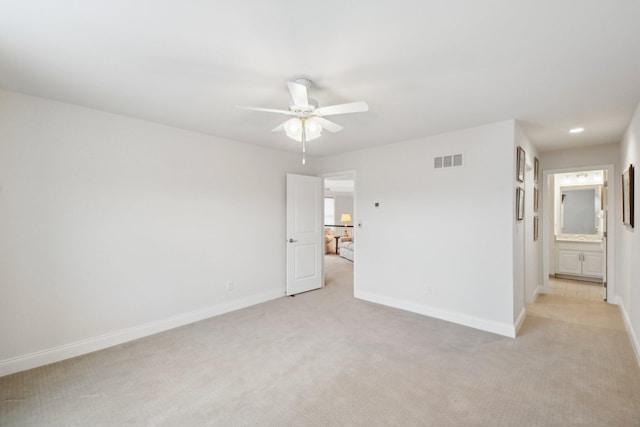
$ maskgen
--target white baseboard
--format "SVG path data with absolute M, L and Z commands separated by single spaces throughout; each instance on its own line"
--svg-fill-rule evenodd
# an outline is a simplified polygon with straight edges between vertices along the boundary
M 515 322 L 514 327 L 515 331 L 514 336 L 518 336 L 517 335 L 523 323 L 526 318 L 526 308 L 523 307 Z
M 514 324 L 505 324 L 459 313 L 440 309 L 421 304 L 417 304 L 409 301 L 401 300 L 389 297 L 362 291 L 355 291 L 354 295 L 356 298 L 400 309 L 436 318 L 458 324 L 493 333 L 513 338 L 516 336 L 516 328 Z M 525 319 L 522 313 L 519 318 Z
M 110 333 L 32 353 L 0 361 L 0 377 L 25 370 L 57 362 L 110 347 L 202 320 L 278 298 L 284 296 L 284 289 L 279 289 L 236 300 L 226 302 L 202 309 L 178 315 L 141 325 Z
M 640 365 L 640 339 L 633 327 L 627 312 L 620 298 L 616 296 L 614 303 L 618 305 L 622 314 L 626 329 L 632 345 L 639 367 Z

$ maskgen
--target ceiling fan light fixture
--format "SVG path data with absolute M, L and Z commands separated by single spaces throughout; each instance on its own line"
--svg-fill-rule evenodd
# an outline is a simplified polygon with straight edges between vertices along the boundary
M 301 127 L 298 119 L 293 118 L 288 120 L 284 126 L 286 134 L 288 135 L 292 135 L 299 134 L 301 131 Z
M 317 133 L 320 134 L 322 130 L 322 127 L 312 119 L 311 119 L 306 122 L 306 129 L 308 133 L 309 134 L 313 134 Z
M 327 106 L 319 108 L 317 102 L 308 96 L 308 90 L 311 86 L 311 82 L 307 79 L 296 79 L 298 80 L 286 82 L 292 99 L 287 110 L 257 107 L 239 107 L 245 109 L 283 114 L 293 117 L 273 128 L 271 132 L 279 132 L 284 131 L 289 138 L 302 143 L 302 164 L 306 163 L 306 143 L 320 137 L 324 128 L 331 133 L 339 132 L 343 127 L 325 118 L 325 116 L 353 113 L 365 112 L 369 110 L 368 103 L 361 101 Z
M 290 118 L 284 125 L 284 129 L 288 137 L 299 142 L 303 141 L 302 140 L 302 119 L 298 118 Z M 310 119 L 305 119 L 306 141 L 310 141 L 316 139 L 320 137 L 323 129 L 321 125 L 312 118 Z

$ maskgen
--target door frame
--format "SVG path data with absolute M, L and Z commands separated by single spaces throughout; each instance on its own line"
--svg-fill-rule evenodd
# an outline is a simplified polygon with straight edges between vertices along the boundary
M 607 289 L 607 303 L 616 305 L 617 301 L 615 290 L 615 280 L 614 269 L 610 267 L 615 266 L 615 198 L 616 188 L 615 169 L 613 164 L 607 164 L 603 165 L 596 165 L 545 170 L 543 172 L 543 209 L 542 246 L 542 288 L 541 293 L 549 293 L 550 238 L 553 229 L 554 205 L 548 201 L 552 190 L 549 185 L 549 177 L 559 173 L 578 172 L 594 170 L 606 170 L 608 182 L 607 195 L 607 211 L 606 215 L 607 221 L 606 275 Z

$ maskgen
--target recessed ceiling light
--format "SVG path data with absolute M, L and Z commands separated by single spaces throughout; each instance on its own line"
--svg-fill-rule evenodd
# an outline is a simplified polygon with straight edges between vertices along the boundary
M 584 131 L 584 128 L 578 127 L 580 128 L 576 128 L 570 129 L 569 133 L 573 134 L 580 133 Z

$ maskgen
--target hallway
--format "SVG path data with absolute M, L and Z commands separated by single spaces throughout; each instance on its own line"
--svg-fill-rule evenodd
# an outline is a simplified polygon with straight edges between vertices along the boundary
M 582 281 L 578 280 L 564 279 L 550 278 L 549 283 L 550 294 L 579 298 L 577 299 L 584 299 L 590 301 L 603 301 L 602 294 L 602 285 L 599 283 Z
M 545 318 L 573 324 L 588 326 L 605 330 L 617 330 L 626 333 L 621 313 L 616 305 L 609 304 L 602 300 L 600 284 L 564 279 L 550 279 L 549 283 L 550 293 L 545 295 L 539 295 L 535 303 L 528 305 L 527 310 L 527 318 L 532 316 Z

